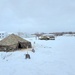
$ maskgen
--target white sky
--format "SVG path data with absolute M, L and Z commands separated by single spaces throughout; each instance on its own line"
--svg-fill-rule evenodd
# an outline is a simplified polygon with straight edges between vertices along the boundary
M 31 33 L 36 32 L 48 32 L 63 31 L 75 31 L 75 0 L 0 0 L 0 31 L 6 31 L 8 32 L 15 31 L 13 32 L 22 31 Z

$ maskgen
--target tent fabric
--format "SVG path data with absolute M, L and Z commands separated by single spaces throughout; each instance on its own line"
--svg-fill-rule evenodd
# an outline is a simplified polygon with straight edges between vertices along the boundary
M 3 50 L 5 49 L 6 50 L 14 49 L 25 48 L 31 48 L 31 42 L 28 41 L 14 34 L 12 34 L 2 40 L 0 42 L 0 50 L 4 49 Z

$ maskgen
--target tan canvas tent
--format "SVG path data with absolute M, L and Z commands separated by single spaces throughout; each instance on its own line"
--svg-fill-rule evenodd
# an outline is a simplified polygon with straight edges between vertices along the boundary
M 0 42 L 0 51 L 13 51 L 19 49 L 27 48 L 31 48 L 32 46 L 31 47 L 31 42 L 28 41 L 14 34 L 12 34 L 2 40 Z

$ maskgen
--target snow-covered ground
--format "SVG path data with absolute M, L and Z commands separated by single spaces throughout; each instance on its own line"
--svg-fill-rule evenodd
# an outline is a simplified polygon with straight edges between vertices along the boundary
M 30 41 L 31 41 L 34 47 L 35 51 L 35 53 L 34 53 L 30 51 L 28 51 L 29 55 L 30 53 L 31 59 L 25 59 L 25 55 L 23 55 L 27 53 L 26 49 L 25 51 L 8 52 L 7 53 L 5 52 L 0 52 L 0 75 L 75 75 L 75 37 L 68 37 L 64 36 L 62 37 L 57 37 L 56 40 L 51 40 L 47 41 L 43 40 L 35 40 L 35 38 L 25 38 Z M 35 45 L 34 43 L 35 41 Z

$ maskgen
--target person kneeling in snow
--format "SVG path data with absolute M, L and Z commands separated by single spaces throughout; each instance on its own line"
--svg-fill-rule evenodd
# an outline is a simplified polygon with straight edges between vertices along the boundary
M 27 58 L 30 59 L 30 55 L 27 53 L 25 57 L 26 60 Z

